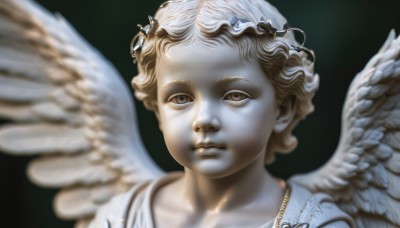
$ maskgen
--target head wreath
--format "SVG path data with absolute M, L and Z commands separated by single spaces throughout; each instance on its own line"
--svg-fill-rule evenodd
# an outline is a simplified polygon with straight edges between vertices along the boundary
M 296 46 L 292 45 L 290 47 L 299 52 L 303 52 L 307 54 L 310 59 L 310 60 L 313 64 L 315 61 L 315 55 L 313 51 L 305 47 L 304 46 L 304 45 L 306 41 L 306 35 L 304 31 L 298 28 L 292 28 L 286 23 L 283 28 L 282 30 L 277 30 L 272 24 L 271 20 L 266 20 L 262 17 L 258 23 L 257 24 L 258 29 L 266 32 L 270 35 L 274 36 L 275 37 L 285 37 L 288 33 L 294 31 L 299 32 L 303 35 L 303 40 L 300 46 Z
M 315 55 L 313 51 L 303 46 L 305 45 L 306 39 L 306 35 L 304 31 L 298 28 L 292 28 L 286 23 L 281 31 L 277 29 L 277 28 L 273 26 L 271 20 L 265 20 L 262 16 L 257 25 L 258 30 L 265 32 L 269 35 L 276 37 L 284 37 L 290 32 L 299 32 L 303 35 L 303 40 L 300 46 L 291 45 L 292 49 L 297 51 L 306 53 L 311 62 L 314 63 L 315 61 Z M 150 16 L 148 16 L 150 23 L 144 27 L 139 24 L 137 25 L 140 30 L 138 34 L 133 37 L 131 44 L 131 50 L 130 52 L 134 60 L 135 64 L 137 60 L 137 53 L 140 52 L 144 44 L 145 39 L 153 35 L 155 30 L 157 29 L 159 25 L 157 20 Z M 170 3 L 175 3 L 182 2 L 188 0 L 171 0 L 167 1 L 160 5 L 160 8 L 164 8 Z
M 153 35 L 158 26 L 158 21 L 154 18 L 150 16 L 148 16 L 148 17 L 150 24 L 149 24 L 144 27 L 138 23 L 137 27 L 138 26 L 140 30 L 138 34 L 132 39 L 131 44 L 131 48 L 130 52 L 134 60 L 134 63 L 136 63 L 137 55 L 136 57 L 137 52 L 140 52 L 143 46 L 145 39 Z

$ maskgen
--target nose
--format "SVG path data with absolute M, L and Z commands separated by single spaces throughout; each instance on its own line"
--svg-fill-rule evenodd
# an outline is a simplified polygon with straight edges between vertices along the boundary
M 221 126 L 221 125 L 218 112 L 212 104 L 208 103 L 204 103 L 200 105 L 199 105 L 197 109 L 197 111 L 194 118 L 193 125 L 192 127 L 195 132 L 215 132 L 219 130 Z

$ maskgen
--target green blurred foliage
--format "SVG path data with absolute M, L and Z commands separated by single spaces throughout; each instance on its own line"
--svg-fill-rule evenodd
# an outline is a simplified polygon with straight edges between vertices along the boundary
M 299 125 L 295 132 L 298 137 L 299 145 L 295 152 L 286 156 L 279 156 L 277 162 L 267 169 L 279 177 L 286 178 L 294 173 L 309 171 L 321 165 L 331 156 L 337 144 L 340 130 L 340 115 L 347 88 L 352 79 L 362 68 L 383 43 L 392 27 L 400 31 L 400 15 L 398 11 L 400 4 L 398 0 L 367 1 L 363 0 L 327 0 L 323 1 L 313 0 L 296 1 L 292 0 L 273 0 L 272 2 L 287 18 L 291 26 L 303 29 L 307 34 L 307 47 L 314 50 L 317 56 L 316 71 L 320 74 L 321 84 L 314 103 L 316 107 L 315 112 Z M 38 2 L 53 12 L 60 12 L 92 45 L 100 50 L 117 68 L 128 84 L 137 71 L 129 54 L 130 39 L 138 32 L 136 24 L 147 24 L 147 15 L 154 13 L 161 1 L 151 0 L 143 1 L 121 0 L 117 1 L 99 0 L 78 1 L 74 0 L 39 0 Z M 32 185 L 25 177 L 25 166 L 31 158 L 12 157 L 0 153 L 0 227 L 72 227 L 73 223 L 57 220 L 52 209 L 52 199 L 57 191 L 42 189 Z M 166 170 L 181 169 L 169 155 L 164 143 L 153 113 L 145 110 L 142 104 L 136 102 L 139 124 L 146 147 L 158 164 Z

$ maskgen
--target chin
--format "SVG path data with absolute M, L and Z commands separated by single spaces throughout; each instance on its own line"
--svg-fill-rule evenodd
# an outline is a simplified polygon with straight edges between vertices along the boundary
M 199 163 L 190 168 L 191 171 L 198 174 L 208 178 L 221 178 L 229 176 L 235 173 L 239 167 L 231 167 L 230 165 L 220 161 L 221 160 L 207 159 L 209 160 L 199 162 Z

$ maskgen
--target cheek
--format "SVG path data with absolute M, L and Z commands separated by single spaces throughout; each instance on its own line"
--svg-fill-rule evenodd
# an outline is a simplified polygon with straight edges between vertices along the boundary
M 232 118 L 231 121 L 232 125 L 230 126 L 233 128 L 228 130 L 232 133 L 229 139 L 234 146 L 244 153 L 257 153 L 264 152 L 273 128 L 275 122 L 273 113 L 267 111 L 265 112 L 254 112 L 244 116 L 237 116 L 237 118 Z M 244 118 L 248 121 L 243 121 Z
M 167 130 L 165 130 L 163 131 L 164 139 L 167 145 L 168 149 L 170 149 L 169 147 L 173 148 L 186 147 L 187 147 L 189 143 L 191 140 L 189 132 L 185 131 L 181 128 L 180 127 L 176 127 L 174 128 L 170 128 Z
M 182 158 L 186 157 L 190 154 L 191 146 L 191 135 L 189 131 L 190 129 L 188 124 L 188 120 L 183 117 L 177 117 L 172 115 L 168 115 L 164 113 L 161 113 L 160 118 L 162 122 L 162 128 L 163 132 L 164 140 L 168 149 L 170 153 L 174 158 L 176 160 L 181 163 Z
M 172 129 L 165 130 L 163 131 L 164 139 L 165 142 L 168 150 L 170 154 L 177 162 L 183 166 L 187 166 L 186 161 L 190 159 L 190 147 L 189 140 L 186 135 L 182 133 L 178 127 L 177 126 L 176 130 Z
M 266 131 L 266 129 L 258 129 L 260 130 L 256 131 L 253 129 L 241 129 L 240 133 L 241 134 L 236 137 L 232 137 L 232 142 L 235 148 L 236 148 L 243 153 L 248 154 L 257 154 L 265 151 L 265 148 L 268 142 L 270 134 L 270 131 Z

